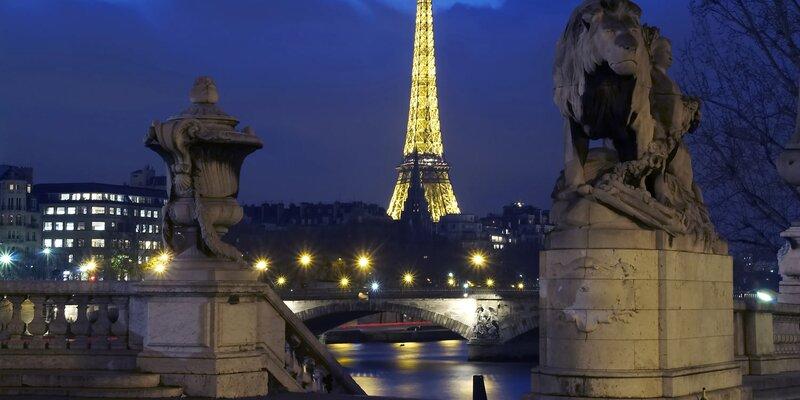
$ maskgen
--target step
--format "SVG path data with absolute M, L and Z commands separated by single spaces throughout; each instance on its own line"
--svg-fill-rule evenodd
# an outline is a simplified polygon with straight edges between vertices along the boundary
M 182 389 L 178 387 L 125 388 L 64 388 L 42 387 L 0 387 L 0 398 L 7 399 L 17 397 L 21 399 L 44 399 L 53 400 L 68 399 L 72 400 L 77 398 L 82 399 L 176 399 L 181 397 L 183 393 Z
M 78 371 L 48 370 L 1 370 L 0 375 L 0 387 L 12 387 L 25 386 L 32 387 L 77 388 L 146 388 L 160 386 L 160 377 L 156 374 L 139 373 L 123 371 L 94 371 L 90 370 Z

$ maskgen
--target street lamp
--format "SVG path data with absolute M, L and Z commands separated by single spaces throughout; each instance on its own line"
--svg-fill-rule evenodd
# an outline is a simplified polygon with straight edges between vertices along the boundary
M 14 261 L 14 254 L 9 252 L 2 252 L 4 253 L 0 253 L 0 263 L 3 267 L 7 267 L 13 263 Z
M 350 279 L 346 276 L 344 276 L 340 278 L 339 285 L 342 289 L 349 287 L 350 283 Z
M 254 265 L 255 269 L 262 272 L 268 270 L 270 264 L 268 259 L 261 258 L 263 259 L 257 259 Z
M 366 271 L 370 267 L 371 263 L 371 260 L 369 256 L 365 254 L 361 254 L 357 259 L 357 265 L 362 271 Z
M 375 281 L 373 282 L 372 282 L 370 287 L 373 292 L 375 292 L 379 290 L 380 286 L 379 282 Z
M 415 275 L 411 272 L 407 272 L 403 274 L 402 281 L 405 286 L 412 286 L 414 283 Z
M 492 288 L 493 287 L 495 282 L 494 281 L 492 278 L 488 278 L 486 281 L 486 285 L 488 288 Z
M 42 254 L 46 256 L 50 256 L 52 253 L 52 249 L 48 247 L 47 247 L 42 250 Z
M 312 263 L 313 259 L 312 255 L 308 252 L 303 252 L 299 254 L 298 259 L 298 263 L 299 263 L 301 267 L 305 268 L 309 267 Z
M 287 281 L 287 278 L 284 276 L 278 276 L 276 280 L 276 285 L 278 286 L 282 286 L 286 285 Z
M 472 266 L 476 268 L 482 268 L 486 266 L 487 262 L 487 257 L 483 252 L 476 250 L 471 253 L 469 259 Z

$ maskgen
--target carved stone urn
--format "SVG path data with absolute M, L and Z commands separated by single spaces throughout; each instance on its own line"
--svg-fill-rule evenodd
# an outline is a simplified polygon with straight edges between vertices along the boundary
M 238 132 L 238 120 L 222 111 L 216 104 L 220 97 L 211 77 L 198 77 L 190 93 L 191 105 L 179 114 L 170 118 L 165 122 L 153 122 L 145 140 L 145 145 L 160 155 L 168 166 L 168 203 L 164 206 L 163 235 L 164 244 L 175 256 L 173 266 L 190 261 L 195 264 L 214 260 L 237 264 L 243 264 L 241 252 L 233 246 L 222 241 L 221 237 L 243 217 L 243 211 L 237 201 L 241 166 L 246 156 L 264 146 L 249 126 Z
M 779 270 L 782 276 L 780 286 L 779 301 L 785 303 L 800 304 L 800 221 L 796 221 L 788 229 L 780 234 L 789 242 L 779 254 Z M 779 158 L 777 163 L 778 171 L 782 178 L 800 192 L 800 103 L 798 103 L 798 117 L 795 131 Z

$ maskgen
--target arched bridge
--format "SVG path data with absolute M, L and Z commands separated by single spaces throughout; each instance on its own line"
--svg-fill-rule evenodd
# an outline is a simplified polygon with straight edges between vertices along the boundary
M 361 294 L 334 290 L 301 291 L 282 293 L 285 303 L 315 334 L 321 334 L 354 319 L 381 312 L 398 312 L 415 319 L 428 321 L 451 330 L 470 342 L 470 359 L 517 358 L 532 358 L 538 351 L 538 291 L 526 290 L 468 291 L 466 297 L 461 290 L 392 290 Z

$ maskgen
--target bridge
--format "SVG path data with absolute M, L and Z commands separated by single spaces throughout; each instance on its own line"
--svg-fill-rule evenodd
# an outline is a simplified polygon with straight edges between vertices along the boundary
M 345 323 L 362 317 L 382 312 L 397 312 L 418 320 L 424 320 L 449 329 L 469 342 L 469 360 L 532 358 L 538 354 L 539 294 L 536 290 L 469 290 L 415 289 L 387 290 L 365 293 L 331 289 L 333 290 L 301 290 L 287 291 L 280 294 L 286 304 L 313 333 L 320 335 Z

